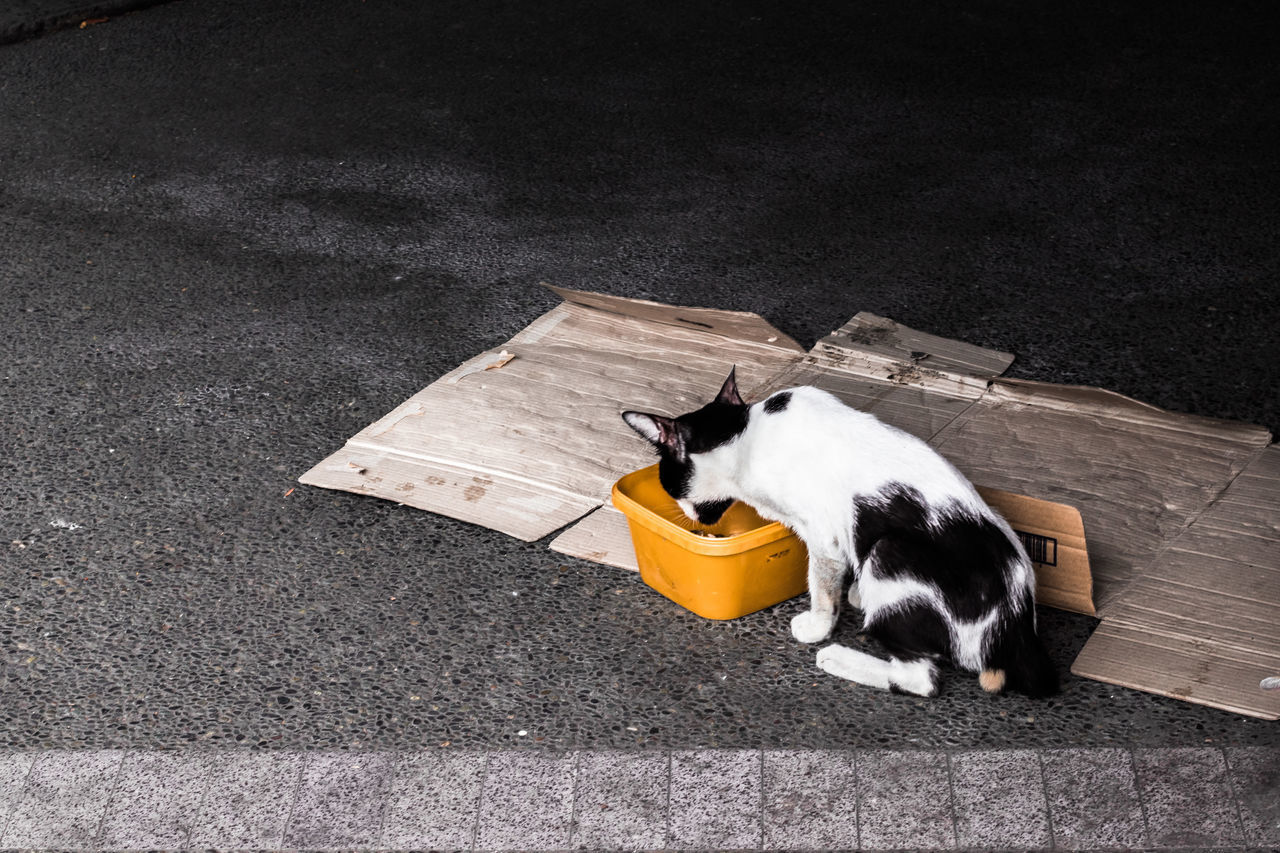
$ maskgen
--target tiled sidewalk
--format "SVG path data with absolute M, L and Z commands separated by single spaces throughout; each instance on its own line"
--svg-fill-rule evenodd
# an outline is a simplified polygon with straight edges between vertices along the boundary
M 531 752 L 208 752 L 60 751 L 0 754 L 0 846 L 114 849 L 191 848 L 422 848 L 511 850 L 696 848 L 700 849 L 953 849 L 1260 848 L 1280 845 L 1280 749 L 1080 749 L 1033 751 L 824 751 L 726 750 L 543 753 Z

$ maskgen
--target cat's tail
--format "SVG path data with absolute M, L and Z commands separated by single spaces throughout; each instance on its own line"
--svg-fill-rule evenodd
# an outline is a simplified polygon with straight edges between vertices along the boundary
M 997 633 L 989 647 L 984 667 L 979 676 L 980 685 L 988 692 L 999 692 L 1006 689 L 1025 694 L 1032 698 L 1043 698 L 1056 694 L 1059 689 L 1058 672 L 1036 631 L 1033 605 L 1028 599 L 1025 605 L 1018 613 L 1009 614 L 998 623 Z

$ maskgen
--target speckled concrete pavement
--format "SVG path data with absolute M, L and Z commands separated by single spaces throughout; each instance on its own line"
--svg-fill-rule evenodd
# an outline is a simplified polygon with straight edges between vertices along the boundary
M 1276 749 L 1129 749 L 955 751 L 842 751 L 732 750 L 520 752 L 51 752 L 0 757 L 0 845 L 84 849 L 420 849 L 503 850 L 630 849 L 898 850 L 1011 849 L 1260 849 L 1280 843 L 1280 803 L 1275 796 Z
M 538 280 L 662 301 L 757 311 L 807 345 L 863 309 L 935 333 L 1017 353 L 1013 376 L 1107 387 L 1168 408 L 1278 426 L 1279 77 L 1261 3 L 782 4 L 501 3 L 205 0 L 171 3 L 99 24 L 0 47 L 0 588 L 0 736 L 8 844 L 38 843 L 23 833 L 64 774 L 83 781 L 83 828 L 55 843 L 104 843 L 137 778 L 166 773 L 164 815 L 214 801 L 220 773 L 294 777 L 293 820 L 261 824 L 275 833 L 309 832 L 312 787 L 357 795 L 438 761 L 457 773 L 462 823 L 525 794 L 489 787 L 534 768 L 562 799 L 601 775 L 655 764 L 671 833 L 685 821 L 675 790 L 690 754 L 733 768 L 813 760 L 819 787 L 852 755 L 864 847 L 878 844 L 871 804 L 884 754 L 963 776 L 967 754 L 1043 767 L 1050 830 L 1017 843 L 1075 845 L 1057 824 L 1052 774 L 1096 754 L 1127 768 L 1145 819 L 1135 843 L 1158 845 L 1189 814 L 1172 791 L 1214 778 L 1224 818 L 1188 844 L 1276 844 L 1274 812 L 1252 836 L 1243 789 L 1222 782 L 1224 762 L 1254 755 L 1255 786 L 1274 785 L 1280 726 L 1075 678 L 1050 702 L 985 697 L 971 678 L 948 677 L 935 701 L 877 693 L 824 677 L 786 629 L 795 602 L 720 625 L 684 613 L 629 575 L 391 503 L 299 486 L 295 478 L 365 425 L 467 358 L 505 340 L 555 303 Z M 1046 609 L 1042 629 L 1064 674 L 1094 622 Z M 756 818 L 728 823 L 750 846 L 794 843 Z M 952 788 L 953 844 L 969 844 L 966 794 Z M 735 792 L 732 809 L 772 809 L 768 784 Z M 388 830 L 395 797 L 348 806 Z M 225 801 L 283 803 L 252 788 Z M 650 833 L 645 844 L 715 843 Z

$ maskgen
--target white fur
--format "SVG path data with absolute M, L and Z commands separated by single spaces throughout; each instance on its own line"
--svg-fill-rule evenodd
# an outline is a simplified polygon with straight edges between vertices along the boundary
M 649 417 L 641 413 L 627 412 L 623 414 L 625 422 L 650 441 L 656 443 L 661 441 L 661 434 L 656 423 Z
M 847 508 L 830 500 L 836 495 L 873 494 L 891 478 L 918 488 L 927 504 L 938 506 L 953 501 L 979 512 L 987 509 L 971 485 L 952 465 L 917 438 L 847 406 L 827 392 L 808 386 L 789 389 L 790 401 L 784 412 L 770 414 L 759 404 L 751 406 L 749 426 L 738 440 L 697 457 L 695 492 L 705 488 L 726 492 L 733 485 L 745 490 L 744 500 L 762 512 L 770 506 L 791 516 L 813 518 L 815 526 L 835 515 L 840 521 L 831 528 L 834 537 L 852 553 L 845 517 Z M 836 537 L 835 528 L 845 532 Z
M 821 649 L 817 655 L 817 666 L 830 674 L 867 686 L 885 689 L 896 687 L 905 692 L 923 696 L 932 696 L 936 690 L 936 668 L 930 660 L 920 660 L 905 662 L 895 659 L 883 660 L 861 651 L 844 646 L 834 644 Z

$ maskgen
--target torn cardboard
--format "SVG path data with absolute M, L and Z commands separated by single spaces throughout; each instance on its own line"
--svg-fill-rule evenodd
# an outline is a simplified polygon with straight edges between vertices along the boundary
M 1169 413 L 1100 389 L 1068 387 L 1000 378 L 1012 355 L 911 330 L 883 317 L 861 313 L 807 351 L 754 313 L 677 307 L 552 287 L 565 300 L 503 345 L 463 364 L 367 428 L 301 478 L 302 483 L 368 494 L 470 521 L 532 542 L 579 520 L 551 544 L 562 553 L 616 565 L 635 565 L 624 518 L 606 503 L 617 478 L 653 461 L 618 415 L 626 407 L 676 414 L 702 405 L 734 364 L 749 399 L 792 384 L 813 384 L 929 442 L 976 482 L 990 489 L 1076 507 L 1088 540 L 1093 592 L 1081 588 L 1079 568 L 1052 574 L 1037 566 L 1043 602 L 1105 617 L 1074 670 L 1081 675 L 1263 717 L 1280 718 L 1280 691 L 1260 691 L 1261 679 L 1279 675 L 1280 639 L 1257 622 L 1277 601 L 1280 491 L 1269 433 L 1260 427 Z M 1081 529 L 1037 531 L 1020 519 L 1026 534 L 1054 535 L 1056 554 L 1070 557 Z M 1256 591 L 1245 607 L 1240 590 Z

